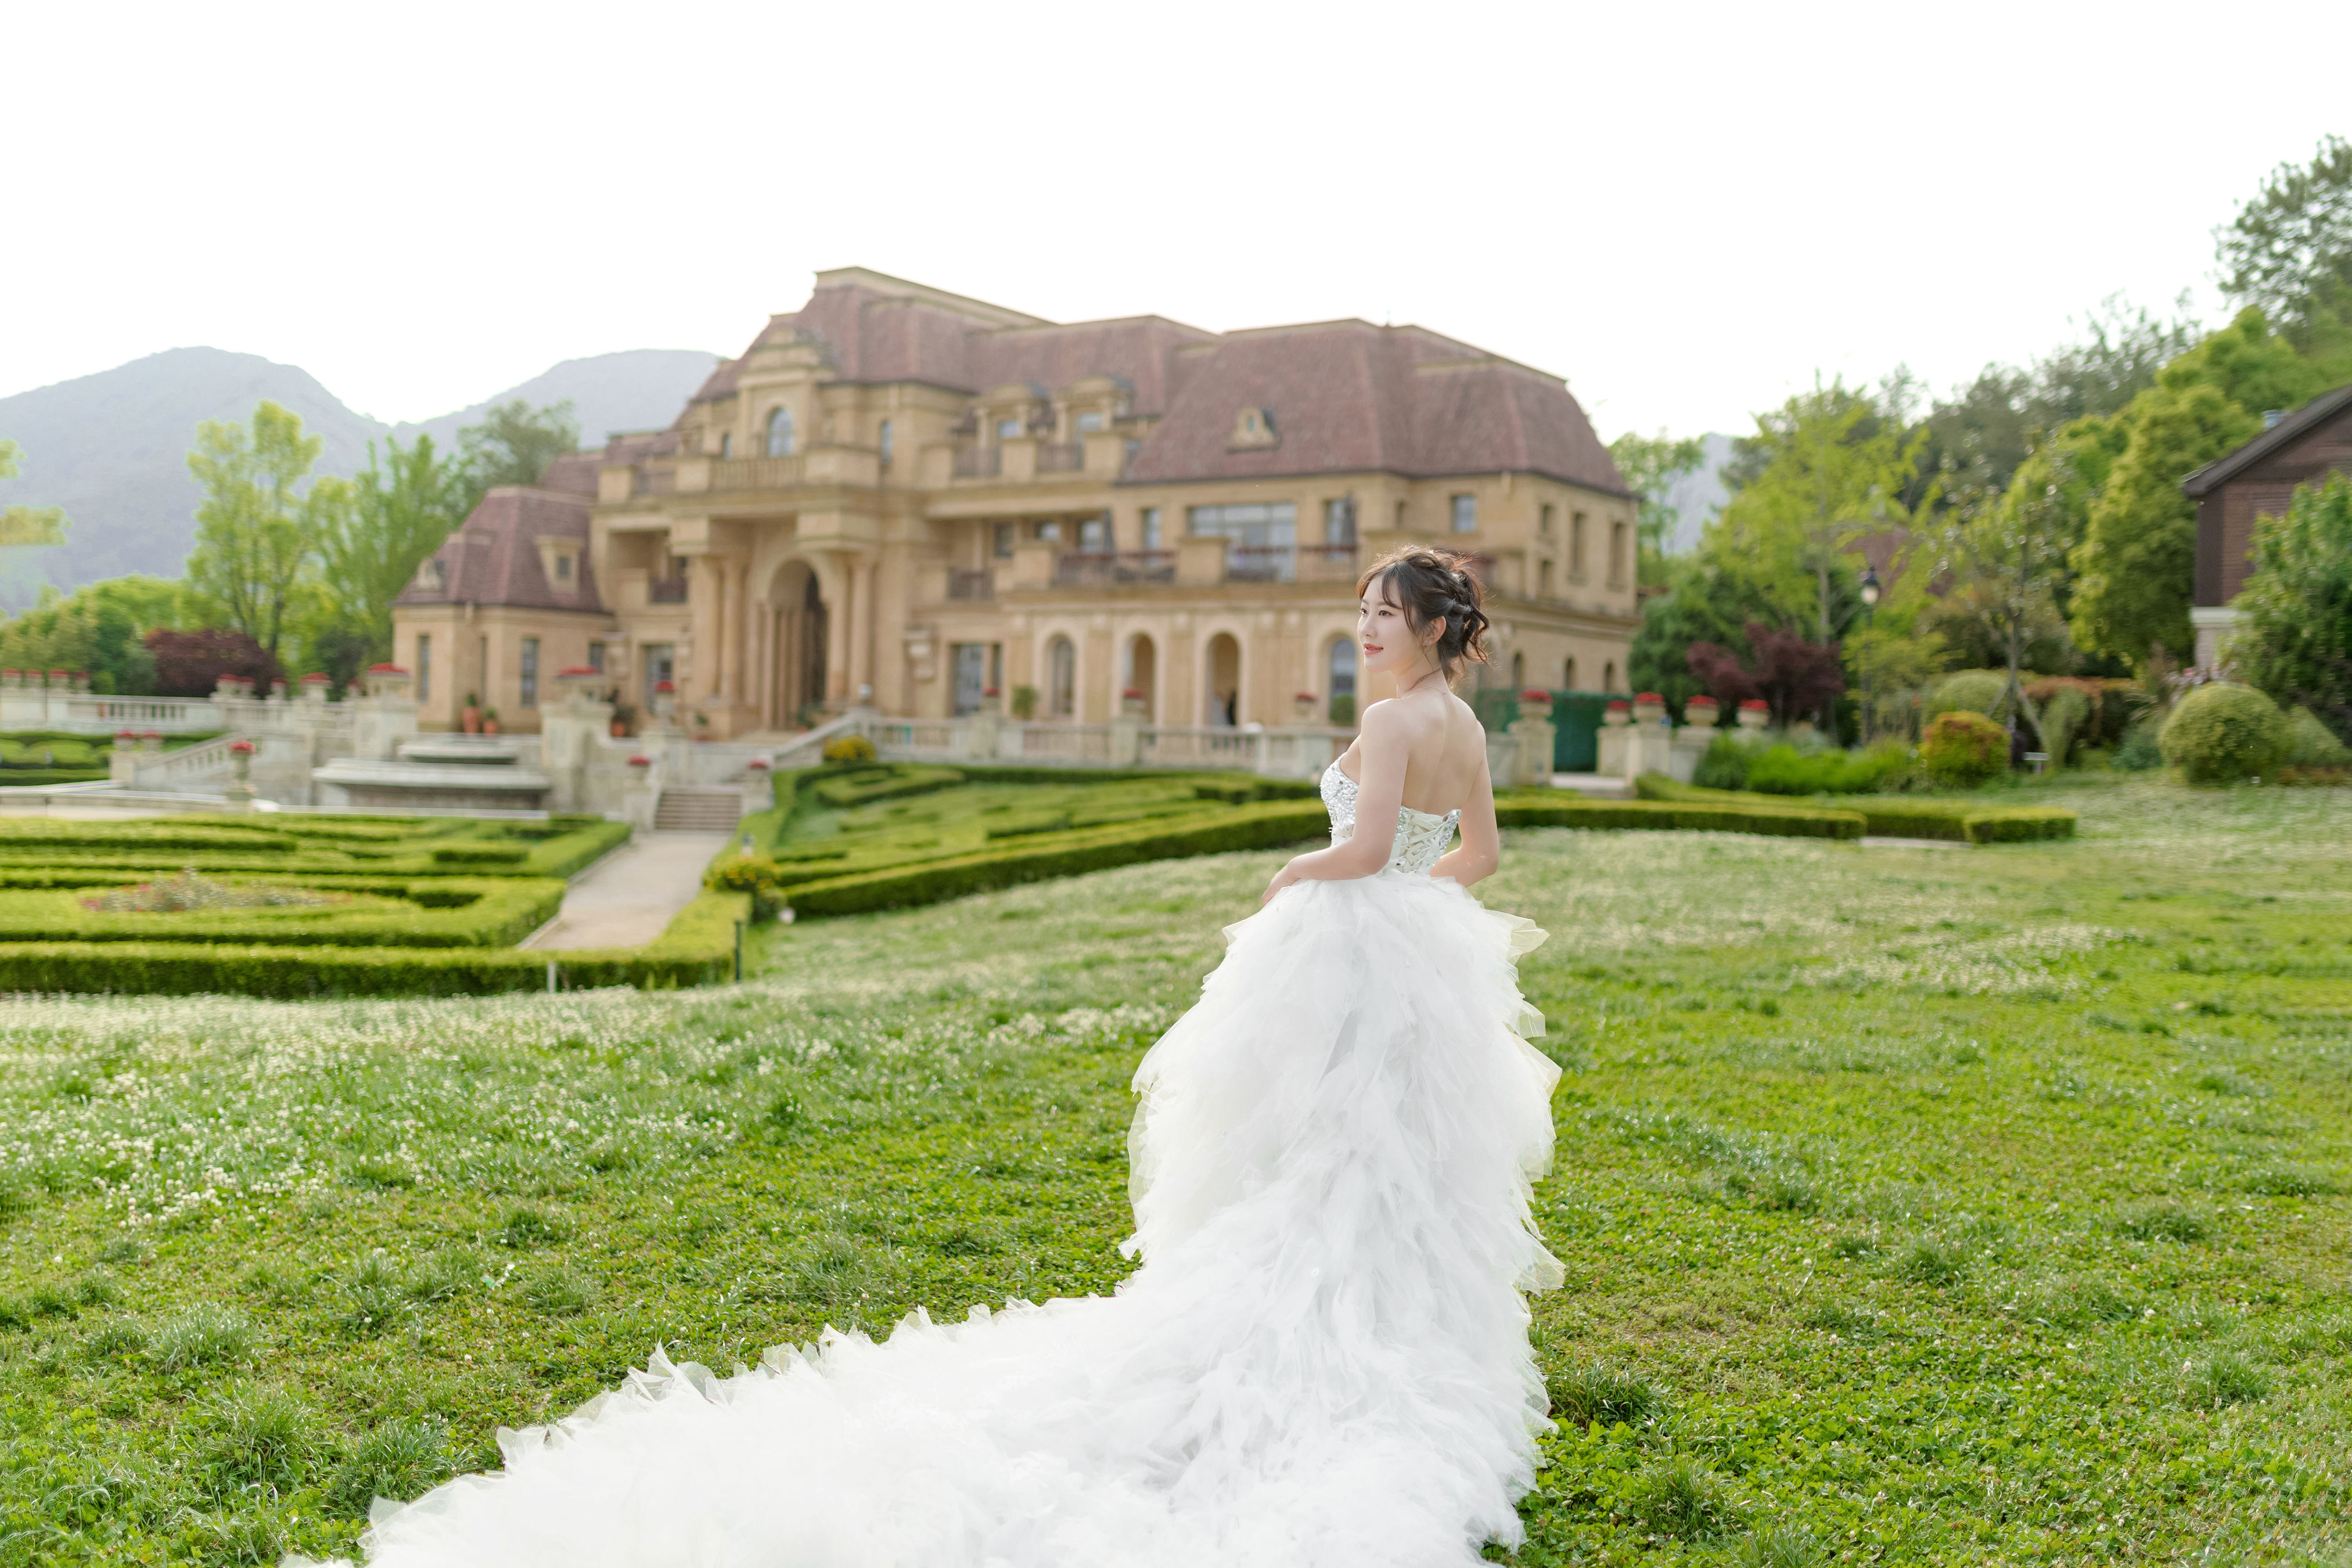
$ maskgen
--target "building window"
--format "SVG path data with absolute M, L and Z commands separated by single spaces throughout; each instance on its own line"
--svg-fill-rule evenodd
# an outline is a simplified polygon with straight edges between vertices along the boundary
M 1015 524 L 1009 522 L 998 522 L 992 525 L 992 552 L 994 557 L 1000 559 L 1009 559 L 1013 556 L 1015 539 Z
M 1141 550 L 1157 551 L 1162 548 L 1161 510 L 1157 507 L 1148 507 L 1141 510 Z
M 567 585 L 572 583 L 573 574 L 573 556 L 567 552 L 559 552 L 554 556 L 555 577 L 558 584 Z
M 1295 579 L 1296 506 L 1291 502 L 1202 506 L 1188 508 L 1188 533 L 1192 537 L 1220 537 L 1228 540 L 1227 574 L 1247 580 L 1291 581 Z
M 1604 665 L 1604 669 L 1602 689 L 1604 692 L 1612 692 L 1616 689 L 1617 684 L 1615 667 L 1613 661 Z
M 1577 689 L 1577 660 L 1571 656 L 1565 660 L 1563 674 L 1563 690 L 1573 691 Z
M 1569 572 L 1571 580 L 1581 583 L 1587 577 L 1587 516 L 1582 510 L 1572 513 L 1570 540 Z
M 1402 500 L 1394 504 L 1393 521 L 1394 528 L 1401 531 L 1405 528 L 1407 520 L 1407 503 Z
M 996 423 L 996 436 L 999 442 L 1017 439 L 1024 434 L 1024 424 L 1022 419 L 1015 417 L 1001 419 Z
M 1622 520 L 1612 523 L 1609 564 L 1609 586 L 1622 587 L 1625 580 L 1625 546 L 1628 530 Z
M 1066 637 L 1056 637 L 1048 647 L 1049 714 L 1055 719 L 1066 719 L 1075 716 L 1076 656 L 1074 644 Z
M 644 671 L 644 686 L 643 703 L 648 712 L 656 711 L 657 698 L 665 694 L 658 691 L 662 685 L 672 681 L 674 668 L 673 644 L 648 644 L 643 647 Z
M 1523 652 L 1515 652 L 1512 657 L 1511 665 L 1511 685 L 1514 692 L 1525 689 L 1526 673 L 1525 656 Z
M 1476 498 L 1471 494 L 1454 494 L 1450 497 L 1451 530 L 1455 532 L 1472 532 L 1476 531 Z
M 1357 543 L 1356 506 L 1352 497 L 1326 500 L 1324 503 L 1324 532 L 1326 544 L 1351 547 Z
M 989 679 L 987 672 L 990 645 L 976 643 L 958 643 L 951 646 L 951 660 L 953 675 L 952 710 L 957 717 L 977 712 L 982 704 Z
M 731 432 L 720 434 L 719 448 L 719 458 L 723 460 L 731 458 Z
M 1081 552 L 1097 553 L 1107 552 L 1110 547 L 1108 521 L 1108 516 L 1080 520 L 1078 526 L 1078 548 Z
M 1079 436 L 1099 433 L 1104 429 L 1105 416 L 1101 412 L 1087 412 L 1077 416 L 1076 429 Z
M 431 693 L 432 662 L 432 640 L 429 634 L 419 634 L 416 638 L 415 652 L 417 695 L 420 702 L 429 700 Z
M 886 418 L 879 423 L 877 445 L 880 463 L 887 467 L 892 463 L 894 456 L 894 426 L 891 420 Z
M 520 638 L 520 706 L 526 708 L 537 707 L 539 699 L 539 672 L 541 640 L 533 636 Z
M 1352 725 L 1356 721 L 1356 696 L 1358 649 L 1352 639 L 1342 638 L 1332 641 L 1328 653 L 1328 717 L 1330 723 L 1342 726 Z
M 587 646 L 586 664 L 588 668 L 601 674 L 605 670 L 606 645 L 601 641 L 591 641 Z
M 1541 537 L 1549 538 L 1553 532 L 1555 522 L 1555 507 L 1546 503 L 1539 508 L 1538 520 L 1538 532 Z
M 1036 525 L 1035 537 L 1040 542 L 1059 543 L 1062 539 L 1062 525 L 1058 520 L 1042 521 Z
M 1554 596 L 1553 563 L 1549 558 L 1539 562 L 1538 575 L 1538 596 L 1549 599 Z
M 793 417 L 789 406 L 779 406 L 770 413 L 766 428 L 766 455 L 772 458 L 794 455 L 796 445 Z

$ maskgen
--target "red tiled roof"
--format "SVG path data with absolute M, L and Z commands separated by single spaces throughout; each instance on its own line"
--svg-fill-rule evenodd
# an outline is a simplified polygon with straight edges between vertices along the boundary
M 824 348 L 835 376 L 855 382 L 919 381 L 969 393 L 1017 382 L 1056 390 L 1090 375 L 1114 376 L 1130 387 L 1133 413 L 1160 416 L 1128 468 L 1129 482 L 1162 482 L 1374 469 L 1419 476 L 1530 470 L 1620 496 L 1629 492 L 1578 402 L 1561 380 L 1418 327 L 1381 327 L 1354 320 L 1216 334 L 1156 316 L 1065 324 L 1044 322 L 854 270 L 824 275 L 803 308 L 771 318 L 746 352 L 805 334 Z M 1270 411 L 1279 440 L 1270 447 L 1227 451 L 1239 411 L 1251 405 Z M 740 359 L 719 366 L 694 398 L 705 402 L 734 392 Z M 626 462 L 655 449 L 615 445 L 600 460 Z
M 429 588 L 424 568 L 394 602 L 404 605 L 467 603 L 603 613 L 588 551 L 593 468 L 590 493 L 510 486 L 493 489 L 431 559 L 441 563 L 442 587 Z M 577 592 L 562 594 L 547 579 L 537 545 L 540 539 L 551 536 L 576 541 Z
M 1192 366 L 1180 395 L 1129 466 L 1129 482 L 1164 482 L 1369 470 L 1430 476 L 1515 470 L 1538 472 L 1609 493 L 1626 494 L 1624 483 L 1573 395 L 1559 380 L 1414 327 L 1391 328 L 1348 321 L 1229 334 Z M 1278 440 L 1271 447 L 1229 451 L 1237 416 L 1247 406 L 1266 410 Z

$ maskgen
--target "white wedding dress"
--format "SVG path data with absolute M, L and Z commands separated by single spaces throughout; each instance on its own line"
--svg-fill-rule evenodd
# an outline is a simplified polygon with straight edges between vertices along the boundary
M 1545 934 L 1428 874 L 1453 837 L 1456 818 L 1402 810 L 1391 864 L 1369 879 L 1296 884 L 1228 932 L 1229 950 L 1194 1005 L 1141 1061 L 1131 1145 L 1137 1269 L 1114 1296 L 1013 1304 L 949 1324 L 914 1313 L 885 1342 L 828 1331 L 820 1349 L 771 1352 L 761 1367 L 727 1378 L 664 1358 L 554 1426 L 501 1434 L 503 1473 L 459 1478 L 408 1506 L 379 1503 L 367 1544 L 373 1568 L 1425 1568 L 1473 1563 L 1486 1539 L 1518 1540 L 1515 1501 L 1529 1486 L 1548 1402 L 1528 1345 L 1524 1290 L 1558 1284 L 1559 1268 L 1530 1226 L 1529 1185 L 1549 1161 L 1554 1065 L 1528 1044 L 1542 1019 L 1518 994 L 1514 960 Z M 1355 785 L 1335 765 L 1322 779 L 1336 840 L 1354 830 Z

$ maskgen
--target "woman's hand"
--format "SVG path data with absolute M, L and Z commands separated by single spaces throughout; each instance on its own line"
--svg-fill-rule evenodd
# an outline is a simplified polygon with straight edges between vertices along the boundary
M 1283 867 L 1270 881 L 1261 900 L 1261 908 L 1268 903 L 1283 889 L 1303 879 L 1298 858 L 1295 857 Z

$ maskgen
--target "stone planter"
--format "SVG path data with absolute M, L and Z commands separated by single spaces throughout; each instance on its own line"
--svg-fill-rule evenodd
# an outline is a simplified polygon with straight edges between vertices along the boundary
M 1740 729 L 1751 731 L 1760 731 L 1769 726 L 1770 719 L 1769 705 L 1759 700 L 1748 700 L 1741 703 L 1738 716 L 1738 724 Z
M 1723 714 L 1721 707 L 1710 697 L 1702 695 L 1691 699 L 1685 705 L 1684 719 L 1685 727 L 1715 728 L 1721 724 Z

